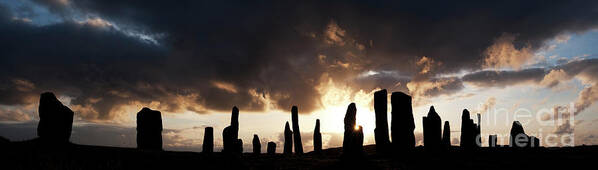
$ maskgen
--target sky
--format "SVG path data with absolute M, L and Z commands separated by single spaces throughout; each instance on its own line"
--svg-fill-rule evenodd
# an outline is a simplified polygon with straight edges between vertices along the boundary
M 54 92 L 62 103 L 75 112 L 71 141 L 80 144 L 125 147 L 135 147 L 135 115 L 141 108 L 148 107 L 162 112 L 164 149 L 179 151 L 200 151 L 205 127 L 214 127 L 216 151 L 222 147 L 221 131 L 229 124 L 232 107 L 237 106 L 240 111 L 240 137 L 245 143 L 245 150 L 250 152 L 253 134 L 258 134 L 264 146 L 271 140 L 282 147 L 284 124 L 291 119 L 290 108 L 295 104 L 299 109 L 299 120 L 305 151 L 313 150 L 312 137 L 316 120 L 320 118 L 324 149 L 342 145 L 343 119 L 348 105 L 353 102 L 357 104 L 357 124 L 364 126 L 365 144 L 374 144 L 375 119 L 373 105 L 373 93 L 381 89 L 409 94 L 413 98 L 416 144 L 422 145 L 422 119 L 432 105 L 444 121 L 450 121 L 452 143 L 458 146 L 462 110 L 481 114 L 482 142 L 486 144 L 488 135 L 498 134 L 500 144 L 508 144 L 508 135 L 513 121 L 520 121 L 528 134 L 539 137 L 544 146 L 598 145 L 598 103 L 598 47 L 598 1 L 496 1 L 363 1 L 359 0 L 286 2 L 282 1 L 219 1 L 185 0 L 181 1 L 83 0 L 6 0 L 0 2 L 0 135 L 14 141 L 28 140 L 36 137 L 39 95 L 47 91 Z

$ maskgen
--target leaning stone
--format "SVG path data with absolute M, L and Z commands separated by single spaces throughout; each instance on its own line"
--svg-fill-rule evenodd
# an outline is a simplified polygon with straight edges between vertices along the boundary
M 293 106 L 291 111 L 292 113 L 292 120 L 294 144 L 295 150 L 295 154 L 303 154 L 303 150 L 301 137 L 299 128 L 298 115 L 298 110 L 297 106 Z
M 65 106 L 58 100 L 54 94 L 50 92 L 45 93 L 41 94 L 40 98 L 39 107 L 39 118 L 40 118 L 37 129 L 37 134 L 40 139 L 46 142 L 55 143 L 68 143 L 70 138 L 71 134 L 74 112 Z

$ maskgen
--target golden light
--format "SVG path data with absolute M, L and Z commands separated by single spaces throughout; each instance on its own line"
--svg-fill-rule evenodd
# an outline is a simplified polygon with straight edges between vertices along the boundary
M 350 103 L 355 103 L 357 108 L 356 123 L 355 130 L 359 130 L 359 125 L 362 126 L 365 136 L 372 136 L 375 128 L 375 117 L 373 109 L 373 93 L 380 89 L 375 89 L 369 92 L 366 92 L 362 90 L 357 91 L 345 84 L 335 82 L 331 79 L 329 77 L 327 81 L 322 81 L 322 83 L 315 88 L 320 92 L 321 96 L 322 109 L 314 113 L 321 115 L 322 119 L 333 120 L 333 121 L 327 123 L 327 129 L 337 132 L 343 132 L 344 123 L 343 120 L 345 114 Z

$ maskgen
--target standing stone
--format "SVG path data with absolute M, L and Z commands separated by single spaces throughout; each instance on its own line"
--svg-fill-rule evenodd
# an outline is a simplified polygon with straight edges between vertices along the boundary
M 46 142 L 57 143 L 68 143 L 70 138 L 72 127 L 74 112 L 65 106 L 57 99 L 53 93 L 49 92 L 41 93 L 39 105 L 39 118 L 40 118 L 37 129 L 37 134 L 40 139 Z
M 293 106 L 291 111 L 292 113 L 292 122 L 294 138 L 295 154 L 303 154 L 302 142 L 300 134 L 298 118 L 298 111 L 297 106 Z
M 161 112 L 144 107 L 142 110 L 137 113 L 137 147 L 141 149 L 162 150 L 162 131 L 163 129 L 161 116 Z
M 488 141 L 489 147 L 493 148 L 496 147 L 497 147 L 497 135 L 489 135 L 489 139 Z
M 253 140 L 252 142 L 253 146 L 252 150 L 253 148 L 253 153 L 257 155 L 261 154 L 261 144 L 259 138 L 257 134 L 254 134 Z
M 320 130 L 320 120 L 318 119 L 316 120 L 316 124 L 315 126 L 313 139 L 314 145 L 314 153 L 320 153 L 322 150 L 322 138 Z
M 462 115 L 461 133 L 460 140 L 460 145 L 462 148 L 469 149 L 473 148 L 478 145 L 476 145 L 476 139 L 478 132 L 478 127 L 474 122 L 473 124 L 473 119 L 470 119 L 470 114 L 468 110 L 464 108 Z
M 424 143 L 424 147 L 428 150 L 437 150 L 440 148 L 441 144 L 442 131 L 441 128 L 441 120 L 440 116 L 436 113 L 434 108 L 435 107 L 431 106 L 429 111 L 427 117 L 423 117 Z
M 395 149 L 399 151 L 403 151 L 412 150 L 415 146 L 415 137 L 413 132 L 415 127 L 412 110 L 412 100 L 411 96 L 401 92 L 393 92 L 391 96 L 391 105 L 392 109 L 391 114 L 392 119 L 391 122 L 391 131 L 392 143 Z
M 276 143 L 272 142 L 268 142 L 267 147 L 267 154 L 270 155 L 274 155 L 276 152 Z
M 283 152 L 285 154 L 292 154 L 293 143 L 292 136 L 293 132 L 290 129 L 289 122 L 287 121 L 285 125 L 284 137 L 285 137 Z
M 237 107 L 235 105 L 232 109 L 231 120 L 231 126 L 233 131 L 232 136 L 235 140 L 236 139 L 238 138 L 239 124 L 239 120 L 238 122 L 239 116 L 239 111 Z
M 238 148 L 242 148 L 242 143 L 239 143 L 240 140 L 238 139 L 239 121 L 238 123 L 239 112 L 238 108 L 236 106 L 232 108 L 231 120 L 231 124 L 225 128 L 224 127 L 223 134 L 223 152 L 239 153 L 243 153 L 242 152 L 238 152 Z
M 529 147 L 540 147 L 540 141 L 537 137 L 533 136 L 530 136 Z
M 477 123 L 476 127 L 475 131 L 476 129 L 475 137 L 476 145 L 474 146 L 479 147 L 483 146 L 482 145 L 481 132 L 481 114 L 478 113 L 477 115 L 478 121 L 478 125 Z
M 351 103 L 348 107 L 344 120 L 344 127 L 343 152 L 343 157 L 355 157 L 363 155 L 363 130 L 361 126 L 356 126 L 356 107 L 354 103 Z
M 237 139 L 236 145 L 235 145 L 237 148 L 235 153 L 238 154 L 244 153 L 243 152 L 243 143 L 242 139 Z
M 442 146 L 447 149 L 451 147 L 451 141 L 450 130 L 450 126 L 449 121 L 445 121 L 444 124 L 443 134 L 442 141 Z
M 203 143 L 202 148 L 202 152 L 205 153 L 212 153 L 213 151 L 213 128 L 211 127 L 206 127 L 205 129 Z
M 527 147 L 527 146 L 529 142 L 529 138 L 525 133 L 523 128 L 519 121 L 514 121 L 512 125 L 512 129 L 510 131 L 510 146 L 513 147 Z
M 374 105 L 376 122 L 375 133 L 376 148 L 377 152 L 381 152 L 388 151 L 388 146 L 390 145 L 389 136 L 388 126 L 387 107 L 388 102 L 387 99 L 388 97 L 386 89 L 384 89 L 374 93 Z

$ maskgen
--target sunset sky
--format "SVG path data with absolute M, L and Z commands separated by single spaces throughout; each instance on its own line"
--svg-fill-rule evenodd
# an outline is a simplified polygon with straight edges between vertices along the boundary
M 200 151 L 205 127 L 214 127 L 216 152 L 222 147 L 222 129 L 229 125 L 231 109 L 236 105 L 240 110 L 240 137 L 245 142 L 245 151 L 250 151 L 253 134 L 258 134 L 264 144 L 272 140 L 282 147 L 284 124 L 291 119 L 290 110 L 292 105 L 298 105 L 300 126 L 305 151 L 314 150 L 311 141 L 316 119 L 320 119 L 324 148 L 342 146 L 343 116 L 350 102 L 357 103 L 357 123 L 363 126 L 366 144 L 373 144 L 375 123 L 372 94 L 378 90 L 399 91 L 412 95 L 417 145 L 422 145 L 422 118 L 433 105 L 443 121 L 450 121 L 454 146 L 458 145 L 462 109 L 482 115 L 482 140 L 485 145 L 489 134 L 496 134 L 507 139 L 513 120 L 521 121 L 527 134 L 540 137 L 542 145 L 553 146 L 598 144 L 598 71 L 598 1 L 457 1 L 362 1 L 358 0 L 289 2 L 279 1 L 213 1 L 191 0 L 176 1 L 92 0 L 2 0 L 0 4 L 0 136 L 17 141 L 35 138 L 38 118 L 37 110 L 40 93 L 47 91 L 54 92 L 64 104 L 76 112 L 71 141 L 80 144 L 127 147 L 135 147 L 135 115 L 141 108 L 148 107 L 162 112 L 164 146 L 165 150 Z M 508 144 L 505 139 L 498 144 Z

